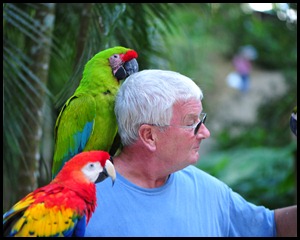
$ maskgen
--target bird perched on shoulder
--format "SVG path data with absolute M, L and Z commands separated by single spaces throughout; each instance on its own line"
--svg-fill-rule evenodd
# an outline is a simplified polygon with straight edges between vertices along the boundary
M 82 151 L 97 150 L 109 151 L 111 155 L 115 154 L 111 150 L 114 140 L 117 135 L 117 124 L 114 109 L 115 96 L 121 83 L 126 77 L 138 71 L 138 64 L 136 59 L 138 55 L 136 51 L 125 47 L 118 46 L 101 51 L 98 53 L 87 62 L 84 69 L 82 78 L 77 88 L 74 93 L 66 102 L 62 108 L 56 121 L 54 136 L 55 141 L 53 162 L 52 167 L 52 178 L 54 178 L 66 161 Z
M 65 164 L 61 171 L 58 174 L 49 184 L 30 193 L 18 202 L 8 211 L 3 216 L 3 230 L 4 236 L 27 237 L 47 237 L 72 236 L 79 237 L 84 236 L 86 226 L 96 207 L 96 192 L 95 183 L 102 181 L 109 176 L 112 178 L 113 184 L 116 177 L 116 173 L 113 165 L 111 162 L 109 153 L 102 151 L 91 151 L 78 154 Z

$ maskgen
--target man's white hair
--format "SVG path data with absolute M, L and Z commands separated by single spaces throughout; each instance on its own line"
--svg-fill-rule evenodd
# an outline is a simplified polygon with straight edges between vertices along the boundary
M 202 100 L 203 96 L 202 90 L 198 87 L 194 81 L 187 77 L 177 72 L 166 70 L 149 69 L 140 71 L 129 76 L 121 86 L 116 96 L 115 109 L 118 125 L 118 131 L 123 145 L 125 146 L 134 143 L 138 138 L 138 130 L 142 123 L 154 124 L 163 126 L 169 124 L 173 113 L 172 111 L 174 103 L 191 99 Z

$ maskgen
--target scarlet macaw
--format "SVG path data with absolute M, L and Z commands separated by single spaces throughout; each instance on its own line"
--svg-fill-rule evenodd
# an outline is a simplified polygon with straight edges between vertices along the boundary
M 96 207 L 96 192 L 95 183 L 105 180 L 109 175 L 114 183 L 116 176 L 114 167 L 110 160 L 110 156 L 108 152 L 102 151 L 89 151 L 78 154 L 66 163 L 62 169 L 54 179 L 47 185 L 37 189 L 26 196 L 18 202 L 9 210 L 3 216 L 3 228 L 4 236 L 27 237 L 46 237 L 73 236 L 77 237 L 84 236 L 85 229 Z

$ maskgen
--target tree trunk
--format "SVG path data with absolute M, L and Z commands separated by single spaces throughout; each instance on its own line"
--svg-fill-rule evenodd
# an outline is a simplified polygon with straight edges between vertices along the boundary
M 45 98 L 45 91 L 41 86 L 43 83 L 45 87 L 48 79 L 48 73 L 52 40 L 51 34 L 53 30 L 55 17 L 54 13 L 55 9 L 55 3 L 43 3 L 38 5 L 34 18 L 38 28 L 40 27 L 43 34 L 39 35 L 36 41 L 30 41 L 28 45 L 26 46 L 29 51 L 29 57 L 33 60 L 30 69 L 34 76 L 28 79 L 32 85 L 36 92 L 32 93 L 32 89 L 29 88 L 24 90 L 29 94 L 32 94 L 32 97 L 33 101 L 28 101 L 26 105 L 28 107 L 24 112 L 24 118 L 27 122 L 23 129 L 26 140 L 22 142 L 21 147 L 23 155 L 21 160 L 19 169 L 17 197 L 19 199 L 27 194 L 34 189 L 38 187 L 39 168 L 40 160 L 40 147 L 42 135 L 43 134 L 42 129 L 43 118 L 50 117 L 42 115 Z M 35 77 L 39 79 L 40 84 L 36 82 Z
M 89 22 L 92 14 L 91 13 L 92 8 L 94 4 L 95 3 L 85 3 L 82 5 L 82 9 L 80 19 L 80 26 L 78 35 L 77 39 L 76 50 L 76 54 L 74 64 L 74 68 L 78 66 L 79 63 L 83 53 L 85 46 L 86 40 L 88 36 L 89 30 L 88 32 L 89 26 Z
M 83 60 L 85 56 L 84 53 L 86 45 L 87 39 L 89 36 L 89 27 L 92 14 L 92 8 L 95 3 L 82 3 L 78 4 L 81 8 L 80 17 L 80 22 L 79 29 L 76 41 L 76 46 L 75 55 L 73 63 L 73 77 L 71 77 L 67 83 L 63 86 L 62 90 L 58 93 L 55 105 L 55 107 L 57 110 L 56 115 L 58 116 L 60 110 L 63 105 L 67 100 L 75 91 L 78 86 L 81 79 L 84 67 L 85 61 Z

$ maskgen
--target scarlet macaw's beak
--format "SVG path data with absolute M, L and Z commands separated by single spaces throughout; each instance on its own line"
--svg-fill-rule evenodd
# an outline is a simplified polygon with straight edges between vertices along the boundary
M 116 178 L 116 172 L 113 164 L 110 160 L 106 160 L 105 167 L 104 167 L 102 172 L 100 172 L 98 177 L 95 183 L 96 183 L 100 182 L 104 180 L 108 177 L 111 177 L 112 181 L 112 185 L 114 185 L 114 182 Z

